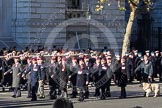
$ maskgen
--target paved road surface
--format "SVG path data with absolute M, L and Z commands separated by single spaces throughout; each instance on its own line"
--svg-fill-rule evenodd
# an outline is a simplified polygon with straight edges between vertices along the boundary
M 91 93 L 91 95 L 90 99 L 86 99 L 84 102 L 78 102 L 77 98 L 73 99 L 71 99 L 74 103 L 74 108 L 132 108 L 136 106 L 140 106 L 143 108 L 162 108 L 162 96 L 160 97 L 155 98 L 153 97 L 148 97 L 150 98 L 143 97 L 143 92 L 142 88 L 139 87 L 139 84 L 135 84 L 131 85 L 128 85 L 127 90 L 127 94 L 128 98 L 126 99 L 118 99 L 118 98 L 120 94 L 120 88 L 112 85 L 111 90 L 112 97 L 105 100 L 101 100 L 97 99 L 94 97 L 93 96 L 94 88 L 90 89 Z M 51 108 L 54 101 L 48 100 L 48 96 L 47 95 L 45 99 L 37 99 L 39 100 L 35 102 L 31 102 L 30 99 L 26 98 L 27 94 L 26 90 L 22 92 L 22 97 L 18 98 L 11 98 L 12 92 L 0 92 L 0 108 Z M 48 94 L 48 90 L 45 90 L 46 94 Z M 160 84 L 161 86 L 161 90 L 162 88 L 162 84 Z M 70 94 L 70 91 L 69 92 Z

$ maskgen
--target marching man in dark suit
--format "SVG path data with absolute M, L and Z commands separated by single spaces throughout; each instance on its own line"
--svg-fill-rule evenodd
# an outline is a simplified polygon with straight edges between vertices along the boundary
M 45 98 L 44 89 L 44 83 L 45 79 L 46 75 L 45 77 L 46 73 L 45 66 L 43 63 L 43 59 L 44 58 L 40 57 L 37 59 L 38 69 L 39 83 L 38 91 L 39 95 L 39 98 Z
M 114 65 L 115 66 L 114 70 L 115 70 L 116 79 L 116 83 L 120 88 L 121 86 L 121 94 L 119 98 L 122 98 L 120 99 L 125 98 L 126 98 L 126 91 L 125 86 L 126 88 L 128 80 L 127 77 L 127 72 L 126 61 L 126 57 L 122 57 L 120 63 L 118 59 L 117 63 L 116 61 Z
M 162 76 L 160 70 L 161 72 L 160 67 L 160 61 L 161 63 L 160 59 L 161 61 L 159 51 L 155 51 L 155 73 L 154 71 L 155 75 L 156 78 L 158 73 L 159 75 L 159 81 L 162 81 Z
M 159 69 L 162 70 L 162 53 L 161 51 L 160 60 L 160 65 Z M 160 71 L 159 74 L 160 81 L 162 81 L 162 71 Z
M 96 59 L 95 65 L 94 63 L 92 70 L 91 68 L 91 70 L 93 78 L 93 80 L 95 83 L 95 87 L 96 87 L 94 96 L 99 97 L 100 95 L 99 86 L 98 88 L 97 84 L 99 80 L 99 72 L 101 68 L 101 60 L 98 56 Z
M 72 63 L 70 65 L 70 69 L 71 75 L 70 73 L 69 80 L 71 81 L 72 85 L 72 97 L 70 98 L 76 98 L 77 95 L 76 82 L 77 71 L 79 67 L 78 62 L 76 57 L 73 57 L 72 59 Z
M 113 72 L 112 70 L 113 66 L 111 55 L 110 55 L 108 56 L 107 57 L 107 63 L 108 67 L 107 74 L 107 79 L 106 92 L 106 97 L 111 97 L 110 89 L 112 76 L 113 75 L 112 71 Z
M 22 77 L 25 77 L 23 78 L 27 79 L 27 84 L 28 84 L 27 88 L 28 94 L 27 98 L 31 98 L 32 94 L 31 80 L 31 71 L 29 71 L 31 67 L 32 63 L 31 62 L 31 58 L 28 58 L 27 61 L 27 65 L 26 65 L 24 73 Z
M 58 72 L 59 87 L 59 89 L 60 95 L 59 93 L 60 97 L 68 98 L 67 97 L 67 86 L 69 74 L 69 66 L 68 68 L 66 61 L 67 63 L 67 61 L 66 57 L 63 57 L 60 64 L 58 62 L 57 67 L 58 68 L 56 68 Z
M 38 72 L 38 68 L 39 68 L 37 64 L 37 59 L 36 58 L 32 58 L 32 64 L 29 71 L 31 71 L 31 79 L 32 93 L 32 97 L 31 101 L 36 101 L 37 99 L 36 92 L 37 94 L 38 86 L 38 79 L 39 81 Z
M 104 78 L 105 79 L 106 77 L 106 81 L 103 82 L 100 87 L 101 91 L 101 95 L 100 99 L 102 100 L 106 99 L 106 87 L 111 85 L 108 85 L 107 74 L 108 68 L 109 68 L 107 64 L 106 58 L 102 58 L 101 61 L 101 67 L 99 73 L 99 80 L 102 80 Z
M 48 72 L 49 82 L 49 87 L 50 91 L 49 92 L 50 98 L 48 99 L 52 100 L 57 98 L 56 93 L 57 95 L 56 90 L 58 88 L 58 84 L 57 79 L 58 75 L 57 77 L 58 74 L 56 70 L 56 57 L 52 57 L 50 62 L 49 66 L 48 70 L 49 68 Z
M 118 82 L 118 86 L 121 87 L 121 94 L 120 98 L 126 98 L 126 91 L 125 86 L 126 88 L 128 80 L 127 77 L 127 70 L 128 68 L 126 66 L 126 59 L 127 58 L 123 57 L 121 59 L 120 69 L 119 67 L 119 71 L 118 75 L 119 73 Z
M 84 62 L 84 59 L 81 58 L 79 61 L 79 67 L 77 71 L 77 80 L 76 78 L 77 82 L 76 80 L 76 85 L 79 90 L 79 101 L 83 101 L 85 97 L 84 98 L 84 93 L 82 92 L 86 92 L 86 88 L 89 82 L 89 77 L 87 73 L 88 70 L 87 69 Z
M 20 85 L 20 81 L 21 75 L 23 70 L 20 63 L 19 64 L 19 59 L 18 58 L 14 58 L 14 63 L 11 69 L 10 69 L 6 72 L 3 74 L 6 75 L 9 73 L 12 73 L 12 78 L 13 78 L 12 82 L 12 86 L 14 89 L 14 93 L 12 97 L 16 98 L 17 97 L 21 97 Z
M 87 73 L 89 77 L 89 82 L 93 80 L 92 79 L 90 76 L 91 76 L 91 72 L 90 72 L 93 66 L 93 65 L 90 61 L 89 55 L 88 57 L 87 54 L 84 58 L 85 65 L 87 69 Z M 89 97 L 89 88 L 87 84 L 85 95 L 85 98 L 88 99 Z

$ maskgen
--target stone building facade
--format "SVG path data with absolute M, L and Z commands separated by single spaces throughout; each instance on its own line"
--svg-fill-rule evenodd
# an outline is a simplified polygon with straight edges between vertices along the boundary
M 149 49 L 153 51 L 157 50 L 161 50 L 162 52 L 162 15 L 161 17 L 162 11 L 162 1 L 160 0 L 154 0 L 154 2 L 151 6 L 150 11 L 149 13 L 145 12 L 141 13 L 136 19 L 136 21 L 134 25 L 134 29 L 132 33 L 132 47 L 135 47 L 141 51 L 144 51 Z M 128 16 L 127 14 L 126 16 Z
M 43 45 L 50 47 L 53 45 L 60 47 L 63 47 L 73 49 L 82 49 L 91 47 L 96 49 L 100 49 L 106 46 L 111 49 L 120 50 L 122 46 L 123 37 L 125 26 L 125 12 L 118 9 L 117 1 L 112 1 L 110 6 L 105 5 L 105 6 L 102 12 L 95 12 L 95 8 L 97 4 L 97 0 L 0 0 L 0 22 L 2 29 L 0 29 L 0 39 L 5 43 L 7 43 L 8 39 L 11 40 L 24 47 L 27 46 L 32 46 Z M 87 15 L 89 15 L 89 19 L 87 19 Z M 10 45 L 13 46 L 14 43 Z

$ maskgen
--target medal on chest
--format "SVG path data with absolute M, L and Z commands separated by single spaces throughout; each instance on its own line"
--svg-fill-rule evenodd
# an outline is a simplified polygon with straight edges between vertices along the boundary
M 38 71 L 37 67 L 35 65 L 33 68 L 33 71 Z
M 81 69 L 79 72 L 78 70 L 78 74 L 82 74 L 83 73 Z
M 66 71 L 66 67 L 64 66 L 62 66 L 62 71 Z
M 102 66 L 103 71 L 104 70 L 107 70 L 107 67 L 106 66 Z

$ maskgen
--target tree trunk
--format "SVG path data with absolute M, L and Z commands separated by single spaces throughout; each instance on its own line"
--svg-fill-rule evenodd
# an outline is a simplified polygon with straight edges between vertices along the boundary
M 132 33 L 133 25 L 135 19 L 136 11 L 137 9 L 133 7 L 130 8 L 133 8 L 131 11 L 128 23 L 126 28 L 126 32 L 124 36 L 123 44 L 122 51 L 122 58 L 125 54 L 125 53 L 129 51 L 130 49 L 131 33 Z

